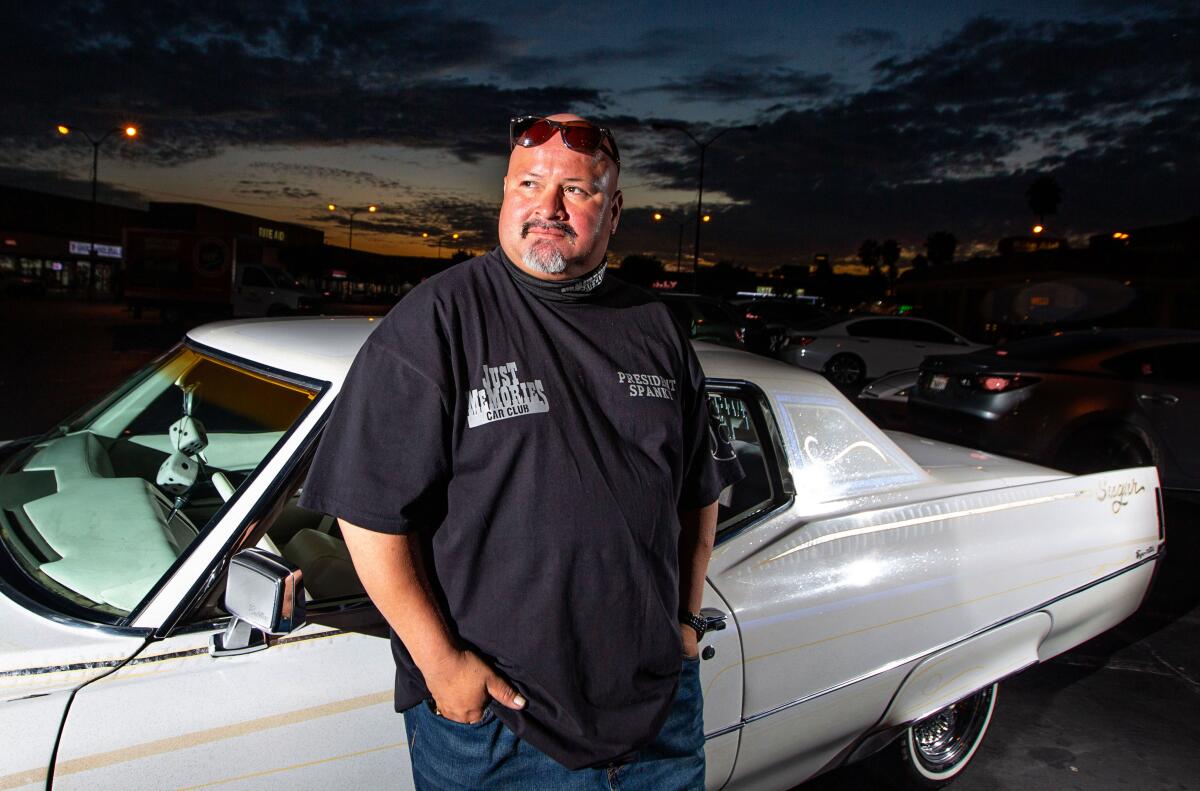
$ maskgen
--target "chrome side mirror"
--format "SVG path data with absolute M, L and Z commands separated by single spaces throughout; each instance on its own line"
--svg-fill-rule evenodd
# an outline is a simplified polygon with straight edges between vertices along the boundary
M 225 609 L 234 617 L 224 632 L 213 635 L 210 641 L 210 655 L 215 657 L 253 652 L 267 647 L 266 635 L 286 635 L 305 624 L 305 598 L 301 570 L 284 559 L 258 548 L 249 548 L 238 552 L 230 562 L 224 599 Z

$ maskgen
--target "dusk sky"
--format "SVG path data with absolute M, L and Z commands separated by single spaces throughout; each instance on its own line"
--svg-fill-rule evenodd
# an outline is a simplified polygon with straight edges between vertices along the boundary
M 101 199 L 136 205 L 152 200 L 192 201 L 322 228 L 331 244 L 346 244 L 346 225 L 324 206 L 380 204 L 379 214 L 355 218 L 355 247 L 381 252 L 432 256 L 435 237 L 459 231 L 476 252 L 494 244 L 509 115 L 574 111 L 613 127 L 622 151 L 625 215 L 611 249 L 616 256 L 645 251 L 674 262 L 677 227 L 650 221 L 655 209 L 692 217 L 697 177 L 696 147 L 679 132 L 651 130 L 651 121 L 688 123 L 702 139 L 727 126 L 758 124 L 757 133 L 731 132 L 708 149 L 705 204 L 715 217 L 704 229 L 703 255 L 759 267 L 810 262 L 816 252 L 849 258 L 864 238 L 897 238 L 911 257 L 931 231 L 949 230 L 960 239 L 959 255 L 992 249 L 1002 236 L 1027 232 L 1033 220 L 1023 193 L 1038 174 L 1053 173 L 1066 195 L 1049 231 L 1082 242 L 1090 233 L 1186 219 L 1200 212 L 1200 6 L 1193 2 L 806 2 L 532 4 L 501 2 L 402 3 L 94 2 L 13 3 L 0 30 L 5 112 L 0 117 L 0 183 L 86 196 L 91 147 L 55 134 L 58 122 L 96 131 L 133 121 L 143 129 L 139 140 L 106 144 L 100 163 Z

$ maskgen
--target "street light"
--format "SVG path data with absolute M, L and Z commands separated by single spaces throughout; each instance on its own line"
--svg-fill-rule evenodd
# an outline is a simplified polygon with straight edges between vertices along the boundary
M 121 133 L 128 139 L 132 139 L 138 136 L 140 130 L 134 124 L 128 124 L 123 127 L 115 127 L 108 130 L 97 138 L 85 130 L 78 129 L 59 123 L 56 127 L 57 132 L 64 137 L 76 132 L 82 135 L 93 148 L 91 183 L 89 255 L 89 267 L 87 291 L 90 298 L 94 291 L 94 277 L 96 265 L 96 256 L 95 249 L 96 245 L 95 216 L 97 196 L 98 155 L 99 147 L 114 134 Z
M 443 243 L 446 239 L 450 239 L 453 241 L 458 241 L 462 235 L 458 231 L 448 235 L 444 234 L 437 236 L 437 256 L 439 260 L 441 257 L 441 248 Z M 430 235 L 428 232 L 422 232 L 421 237 L 427 240 Z
M 1038 224 L 1033 226 L 1032 231 L 1035 235 L 1040 234 L 1044 231 L 1044 226 Z
M 682 246 L 684 227 L 687 221 L 655 211 L 652 215 L 653 221 L 658 222 L 668 220 L 677 225 L 678 229 L 677 261 L 677 265 L 676 269 L 677 273 L 682 271 Z M 694 269 L 693 271 L 693 288 L 694 286 Z
M 711 217 L 703 214 L 702 205 L 705 160 L 707 148 L 723 135 L 731 131 L 743 131 L 752 132 L 758 129 L 758 125 L 744 125 L 722 129 L 702 143 L 684 124 L 653 122 L 651 128 L 659 131 L 668 130 L 675 130 L 683 133 L 696 144 L 700 151 L 700 157 L 698 183 L 697 216 L 702 219 L 696 226 L 694 249 L 693 276 L 700 256 L 700 228 L 703 222 L 708 222 Z
M 369 213 L 376 213 L 378 209 L 377 205 L 371 204 L 364 209 L 360 208 L 356 208 L 352 209 L 343 207 L 343 211 L 347 213 L 349 217 L 349 236 L 348 249 L 353 250 L 353 229 L 354 217 L 359 213 L 365 211 Z M 331 212 L 336 212 L 339 208 L 335 203 L 329 203 L 326 208 Z

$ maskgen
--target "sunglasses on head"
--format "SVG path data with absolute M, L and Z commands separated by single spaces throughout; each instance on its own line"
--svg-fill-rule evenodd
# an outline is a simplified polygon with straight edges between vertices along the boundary
M 611 130 L 582 120 L 560 122 L 537 116 L 521 116 L 510 119 L 510 148 L 518 146 L 529 148 L 539 146 L 553 137 L 556 132 L 561 134 L 563 142 L 569 149 L 586 154 L 594 154 L 597 150 L 604 151 L 619 167 L 620 160 L 616 143 Z

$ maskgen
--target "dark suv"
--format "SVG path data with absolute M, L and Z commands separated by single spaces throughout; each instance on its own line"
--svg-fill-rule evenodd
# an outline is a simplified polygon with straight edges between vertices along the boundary
M 735 312 L 722 300 L 702 295 L 672 292 L 657 292 L 657 296 L 667 305 L 676 321 L 693 340 L 709 342 L 743 349 L 743 333 Z

